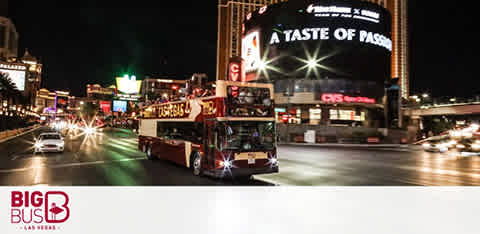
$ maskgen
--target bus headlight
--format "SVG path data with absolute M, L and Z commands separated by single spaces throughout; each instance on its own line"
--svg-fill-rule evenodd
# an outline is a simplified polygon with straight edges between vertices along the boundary
M 228 160 L 224 160 L 226 161 L 220 161 L 219 164 L 221 168 L 222 166 L 225 170 L 228 169 L 229 169 L 233 167 L 233 163 L 230 161 Z
M 270 158 L 269 161 L 270 165 L 274 166 L 278 166 L 278 159 L 276 158 Z
M 223 162 L 224 168 L 228 169 L 232 167 L 232 163 L 231 162 L 227 160 L 228 161 L 225 161 Z

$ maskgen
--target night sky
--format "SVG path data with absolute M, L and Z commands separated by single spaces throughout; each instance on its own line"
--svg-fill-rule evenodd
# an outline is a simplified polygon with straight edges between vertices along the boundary
M 71 90 L 74 95 L 81 96 L 85 95 L 85 87 L 87 83 L 113 84 L 115 77 L 127 73 L 137 75 L 141 80 L 146 75 L 157 78 L 185 79 L 195 73 L 207 73 L 210 79 L 215 79 L 217 27 L 217 0 L 189 1 L 179 1 L 161 6 L 152 6 L 142 5 L 137 1 L 137 8 L 131 5 L 108 7 L 95 5 L 97 1 L 79 1 L 85 5 L 75 7 L 52 3 L 53 1 L 38 1 L 16 0 L 10 2 L 10 14 L 20 34 L 20 55 L 27 47 L 33 55 L 41 58 L 44 65 L 43 86 L 49 89 Z M 414 92 L 428 92 L 436 96 L 468 96 L 480 94 L 479 83 L 474 72 L 478 66 L 474 55 L 478 50 L 475 21 L 475 8 L 467 4 L 443 4 L 432 5 L 432 1 L 409 0 L 411 48 L 411 87 Z

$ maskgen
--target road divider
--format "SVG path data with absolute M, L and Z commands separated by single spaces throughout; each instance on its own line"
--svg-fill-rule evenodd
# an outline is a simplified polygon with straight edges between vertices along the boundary
M 41 125 L 36 125 L 28 127 L 19 129 L 3 131 L 4 132 L 0 132 L 0 143 L 2 143 L 11 140 L 15 138 L 29 133 L 41 128 Z

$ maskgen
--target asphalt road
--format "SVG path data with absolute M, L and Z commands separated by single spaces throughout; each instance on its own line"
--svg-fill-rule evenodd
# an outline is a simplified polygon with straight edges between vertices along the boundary
M 408 148 L 370 149 L 324 148 L 308 146 L 284 146 L 279 148 L 280 162 L 280 173 L 269 175 L 256 176 L 256 178 L 278 185 L 321 186 L 476 186 L 480 185 L 480 156 L 463 156 L 456 153 L 429 153 L 419 149 Z
M 255 176 L 253 180 L 243 181 L 222 180 L 193 176 L 189 169 L 161 160 L 149 161 L 137 148 L 136 136 L 128 131 L 120 130 L 87 137 L 83 136 L 77 137 L 67 135 L 65 153 L 33 154 L 33 137 L 48 129 L 41 129 L 0 144 L 0 185 L 17 186 L 47 185 L 52 186 L 170 186 L 174 185 L 185 186 L 265 186 L 276 185 L 325 186 L 459 186 L 480 185 L 480 157 L 474 156 L 466 157 L 451 153 L 443 154 L 429 153 L 408 148 L 404 149 L 368 149 L 330 148 L 306 146 L 279 146 L 280 165 L 280 173 L 267 175 Z
M 33 186 L 37 185 L 60 186 L 175 186 L 212 186 L 221 185 L 234 186 L 238 185 L 242 186 L 273 185 L 262 181 L 253 180 L 245 181 L 221 180 L 194 176 L 190 170 L 166 161 L 159 160 L 151 161 L 147 160 L 144 154 L 137 150 L 136 136 L 130 132 L 125 130 L 108 131 L 94 136 L 77 136 L 66 134 L 65 141 L 65 153 L 33 154 L 33 147 L 34 137 L 41 132 L 49 131 L 46 127 L 36 131 L 0 144 L 0 185 L 9 186 Z

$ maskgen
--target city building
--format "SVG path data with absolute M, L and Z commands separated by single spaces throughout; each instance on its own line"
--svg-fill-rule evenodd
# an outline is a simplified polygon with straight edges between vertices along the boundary
M 69 111 L 70 93 L 67 91 L 50 91 L 44 88 L 38 90 L 36 94 L 34 112 L 40 113 L 44 116 L 66 115 Z
M 410 92 L 409 60 L 409 50 L 408 27 L 408 0 L 367 0 L 365 1 L 376 3 L 388 9 L 392 16 L 392 40 L 393 44 L 392 55 L 392 78 L 399 78 L 399 82 L 402 98 L 408 99 Z
M 259 9 L 263 6 L 286 1 L 287 0 L 219 0 L 218 5 L 218 18 L 217 53 L 217 79 L 225 80 L 227 76 L 227 70 L 230 58 L 241 56 L 242 38 L 242 25 L 248 14 Z
M 21 60 L 25 65 L 27 69 L 26 76 L 26 83 L 25 88 L 24 95 L 29 99 L 30 103 L 35 103 L 36 94 L 39 89 L 40 89 L 42 80 L 42 70 L 43 66 L 37 58 L 31 55 L 27 49 L 24 54 Z
M 18 43 L 19 35 L 13 22 L 8 18 L 4 16 L 0 16 L 0 58 L 7 60 L 10 58 L 17 58 L 18 56 Z
M 113 85 L 105 88 L 98 84 L 87 84 L 87 90 L 86 88 L 87 95 L 85 95 L 89 98 L 103 100 L 113 100 L 117 92 L 116 90 L 116 86 Z
M 28 99 L 30 103 L 35 103 L 35 96 L 40 87 L 42 70 L 42 65 L 37 58 L 34 57 L 26 50 L 22 58 L 18 57 L 18 45 L 19 35 L 13 22 L 7 17 L 8 1 L 1 1 L 0 6 L 0 72 L 8 74 L 19 91 Z
M 236 57 L 241 57 L 241 51 L 242 25 L 248 14 L 264 6 L 280 2 L 284 2 L 287 0 L 219 0 L 218 13 L 218 31 L 217 54 L 217 79 L 226 79 L 230 59 Z M 407 100 L 410 92 L 409 59 L 408 22 L 408 0 L 363 0 L 365 1 L 377 4 L 389 10 L 392 17 L 392 43 L 393 43 L 391 64 L 392 78 L 399 78 L 399 83 L 402 97 Z M 299 2 L 308 2 L 306 1 L 296 1 Z
M 375 136 L 379 134 L 378 129 L 387 127 L 385 108 L 386 99 L 384 83 L 392 77 L 392 53 L 394 46 L 392 39 L 392 17 L 387 9 L 377 4 L 360 1 L 334 1 L 328 1 L 328 7 L 320 1 L 290 1 L 266 6 L 249 14 L 244 23 L 244 30 L 242 44 L 242 68 L 246 81 L 255 82 L 273 82 L 275 86 L 275 96 L 277 119 L 280 134 L 286 139 L 296 138 L 290 134 L 302 135 L 309 130 L 317 130 L 318 133 L 338 136 L 349 132 L 350 137 L 363 131 L 362 134 Z M 236 78 L 229 73 L 228 79 Z M 338 127 L 344 128 L 338 131 Z

